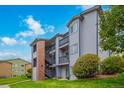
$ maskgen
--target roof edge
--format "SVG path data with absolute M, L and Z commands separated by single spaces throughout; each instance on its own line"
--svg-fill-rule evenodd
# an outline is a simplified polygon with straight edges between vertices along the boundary
M 70 24 L 75 20 L 79 18 L 81 18 L 79 17 L 85 14 L 89 13 L 96 10 L 101 10 L 101 6 L 100 5 L 96 5 L 96 6 L 90 8 L 86 10 L 85 10 L 78 15 L 72 17 L 72 19 L 67 23 L 67 27 L 69 27 Z
M 39 41 L 46 41 L 48 39 L 39 38 L 35 38 L 37 39 L 34 39 L 30 45 L 31 46 L 35 43 Z

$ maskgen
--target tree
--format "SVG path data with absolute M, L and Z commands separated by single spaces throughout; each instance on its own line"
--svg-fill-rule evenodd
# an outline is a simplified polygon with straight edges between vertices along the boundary
M 27 78 L 31 78 L 32 76 L 32 68 L 31 68 L 27 70 L 27 75 L 26 73 Z
M 124 48 L 124 6 L 119 5 L 117 6 L 110 6 L 108 10 L 104 11 L 100 14 L 100 33 L 99 31 L 100 39 L 100 45 L 101 49 L 106 51 L 108 50 L 112 52 L 113 53 L 119 53 L 123 52 Z

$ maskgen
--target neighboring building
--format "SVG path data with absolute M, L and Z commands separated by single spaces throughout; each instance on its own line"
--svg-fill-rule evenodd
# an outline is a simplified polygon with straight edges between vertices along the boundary
M 5 77 L 3 76 L 9 77 L 13 77 L 25 75 L 27 72 L 27 70 L 31 68 L 31 63 L 29 63 L 29 62 L 19 58 L 15 59 L 13 59 L 1 61 L 0 64 L 0 76 L 3 77 L 1 76 Z
M 19 58 L 16 59 L 6 60 L 12 64 L 12 75 L 13 77 L 25 75 L 27 73 L 26 69 L 26 65 L 30 63 L 29 62 Z
M 12 64 L 9 62 L 4 61 L 0 61 L 0 78 L 5 78 L 12 77 L 12 69 L 11 71 L 12 67 Z
M 69 30 L 67 33 L 63 34 L 58 34 L 56 35 L 52 38 L 48 40 L 44 39 L 36 39 L 32 42 L 31 47 L 32 45 L 32 53 L 33 75 L 32 79 L 35 80 L 41 80 L 45 78 L 46 77 L 53 77 L 65 79 L 72 79 L 70 80 L 76 79 L 72 72 L 72 67 L 75 63 L 78 57 L 84 54 L 90 53 L 99 55 L 102 59 L 108 56 L 109 54 L 109 53 L 104 51 L 104 52 L 100 50 L 99 43 L 99 24 L 99 13 L 102 11 L 100 6 L 96 6 L 87 10 L 86 10 L 79 15 L 75 16 L 71 19 L 67 25 L 69 29 Z

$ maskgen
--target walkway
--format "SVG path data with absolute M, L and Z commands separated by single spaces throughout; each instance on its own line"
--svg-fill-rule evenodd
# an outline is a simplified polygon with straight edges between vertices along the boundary
M 9 86 L 7 85 L 0 85 L 0 88 L 9 88 Z
M 24 82 L 29 81 L 31 80 L 25 80 L 23 81 L 17 82 L 5 85 L 0 85 L 0 88 L 10 88 L 9 85 L 11 85 Z

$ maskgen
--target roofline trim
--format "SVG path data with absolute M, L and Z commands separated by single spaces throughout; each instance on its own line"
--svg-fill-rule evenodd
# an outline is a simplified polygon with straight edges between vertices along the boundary
M 84 11 L 78 15 L 72 17 L 72 19 L 67 23 L 67 27 L 69 27 L 70 24 L 75 20 L 79 18 L 81 17 L 79 16 L 83 16 L 83 15 L 91 12 L 102 8 L 101 7 L 100 5 L 96 5 L 96 6 L 90 8 Z

